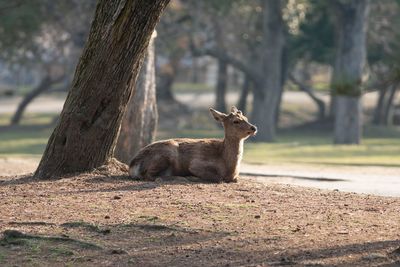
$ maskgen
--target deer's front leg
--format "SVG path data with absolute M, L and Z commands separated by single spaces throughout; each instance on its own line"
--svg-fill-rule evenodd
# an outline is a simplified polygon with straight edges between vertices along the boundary
M 215 167 L 206 162 L 199 162 L 195 163 L 191 163 L 189 167 L 189 171 L 195 176 L 205 181 L 207 181 L 216 183 L 220 183 L 224 180 L 223 179 L 219 173 L 218 169 Z

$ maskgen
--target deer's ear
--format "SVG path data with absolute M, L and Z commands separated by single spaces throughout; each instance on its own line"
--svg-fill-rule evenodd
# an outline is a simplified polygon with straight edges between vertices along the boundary
M 226 114 L 223 113 L 218 111 L 211 108 L 210 109 L 209 108 L 210 112 L 213 116 L 216 121 L 223 122 L 223 121 L 226 117 Z

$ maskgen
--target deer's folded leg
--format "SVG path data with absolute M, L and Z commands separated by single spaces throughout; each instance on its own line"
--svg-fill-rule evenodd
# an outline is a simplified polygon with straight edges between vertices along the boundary
M 212 182 L 217 183 L 221 183 L 223 180 L 217 169 L 213 166 L 206 163 L 202 164 L 200 163 L 196 163 L 198 164 L 193 164 L 189 167 L 189 171 L 195 176 L 199 178 L 204 181 Z
M 157 177 L 162 176 L 170 176 L 170 165 L 169 160 L 167 157 L 157 156 L 150 161 L 145 164 L 143 172 L 143 180 L 154 181 Z

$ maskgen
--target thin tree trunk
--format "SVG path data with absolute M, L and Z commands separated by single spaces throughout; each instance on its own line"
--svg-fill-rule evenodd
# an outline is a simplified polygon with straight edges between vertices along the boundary
M 282 62 L 281 67 L 281 86 L 278 98 L 276 109 L 275 123 L 275 127 L 278 128 L 280 118 L 281 110 L 281 106 L 285 85 L 287 79 L 288 73 L 288 66 L 287 49 L 286 45 L 283 45 L 282 54 L 282 59 L 281 57 Z
M 282 61 L 284 41 L 282 14 L 281 1 L 271 0 L 264 0 L 264 18 L 263 27 L 264 49 L 262 57 L 262 68 L 263 76 L 262 91 L 259 90 L 260 87 L 254 88 L 254 94 L 252 118 L 253 122 L 258 126 L 258 135 L 254 138 L 258 141 L 273 141 L 275 137 L 276 127 L 276 114 L 278 106 L 279 98 L 282 88 Z
M 61 70 L 56 68 L 56 71 L 53 71 L 52 66 L 47 66 L 47 70 L 46 73 L 40 82 L 38 86 L 28 93 L 19 104 L 16 111 L 13 116 L 11 120 L 11 125 L 15 125 L 19 124 L 27 107 L 32 101 L 43 93 L 47 91 L 55 84 L 62 81 L 65 77 L 64 71 L 62 74 L 57 72 Z
M 181 48 L 177 48 L 177 50 L 171 53 L 168 63 L 160 67 L 159 80 L 156 93 L 157 95 L 157 100 L 159 101 L 172 102 L 176 101 L 173 94 L 172 89 L 177 73 L 179 69 L 180 62 L 184 54 Z
M 362 114 L 361 103 L 361 97 L 362 91 L 361 87 L 362 79 L 362 74 L 366 59 L 366 34 L 368 10 L 368 0 L 356 0 L 344 2 L 337 0 L 333 2 L 336 13 L 336 21 L 338 33 L 338 41 L 336 51 L 336 58 L 334 74 L 332 78 L 332 87 L 335 97 L 335 107 L 334 142 L 337 144 L 359 144 L 361 141 L 361 118 Z
M 397 83 L 390 88 L 390 89 L 388 97 L 385 106 L 384 104 L 383 121 L 384 125 L 388 126 L 393 124 L 393 117 L 395 108 L 394 105 L 394 101 L 397 91 L 398 87 Z
M 171 102 L 175 101 L 172 91 L 172 86 L 174 82 L 175 76 L 175 75 L 172 71 L 172 70 L 165 71 L 161 70 L 159 81 L 159 85 L 157 88 L 157 97 L 158 101 L 164 101 Z
M 379 94 L 376 106 L 374 111 L 373 124 L 377 125 L 381 125 L 383 121 L 383 115 L 384 105 L 386 97 L 387 91 L 388 93 L 388 88 L 385 86 L 384 86 L 379 90 Z
M 58 123 L 48 142 L 47 146 L 38 168 L 35 173 L 36 177 L 44 179 L 53 179 L 66 174 L 88 171 L 109 163 L 112 158 L 122 118 L 128 102 L 134 90 L 134 86 L 152 34 L 161 14 L 170 0 L 99 0 L 90 32 L 85 48 L 77 66 L 73 82 Z
M 217 110 L 224 112 L 226 112 L 226 99 L 225 101 L 227 83 L 228 73 L 228 66 L 226 62 L 222 60 L 218 60 L 218 72 L 216 88 L 216 101 L 215 105 Z
M 228 74 L 228 62 L 222 59 L 217 59 L 218 65 L 218 70 L 216 88 L 216 102 L 215 104 L 217 109 L 224 112 L 226 111 L 226 100 L 225 100 L 227 84 Z M 217 18 L 212 18 L 215 31 L 215 38 L 217 46 L 221 49 L 225 49 L 224 32 L 221 23 Z
M 139 75 L 136 85 L 136 89 L 134 94 L 130 100 L 122 121 L 121 128 L 115 151 L 115 157 L 122 162 L 129 163 L 133 156 L 135 156 L 139 150 L 150 143 L 154 140 L 158 116 L 156 100 L 155 67 L 154 39 L 156 34 L 155 33 L 148 47 L 147 54 Z
M 19 124 L 25 110 L 30 103 L 38 96 L 43 92 L 47 91 L 53 83 L 52 82 L 49 75 L 45 75 L 41 81 L 40 81 L 39 85 L 26 95 L 23 99 L 19 104 L 16 111 L 13 116 L 11 120 L 11 125 L 15 125 Z
M 191 82 L 196 84 L 197 83 L 199 82 L 199 74 L 200 70 L 198 60 L 196 57 L 193 57 L 192 60 L 192 69 Z
M 240 96 L 239 100 L 237 105 L 239 110 L 240 110 L 244 113 L 246 113 L 247 107 L 247 100 L 250 89 L 251 84 L 250 77 L 249 79 L 248 75 L 245 75 L 244 79 Z

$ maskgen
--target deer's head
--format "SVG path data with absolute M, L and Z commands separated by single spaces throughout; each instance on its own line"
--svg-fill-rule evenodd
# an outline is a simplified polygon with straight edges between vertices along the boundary
M 254 136 L 257 132 L 257 127 L 249 123 L 247 117 L 244 116 L 240 110 L 233 106 L 230 114 L 226 114 L 215 110 L 210 107 L 210 111 L 216 121 L 220 122 L 223 124 L 225 131 L 225 136 L 230 137 L 242 139 L 246 139 L 250 136 Z

